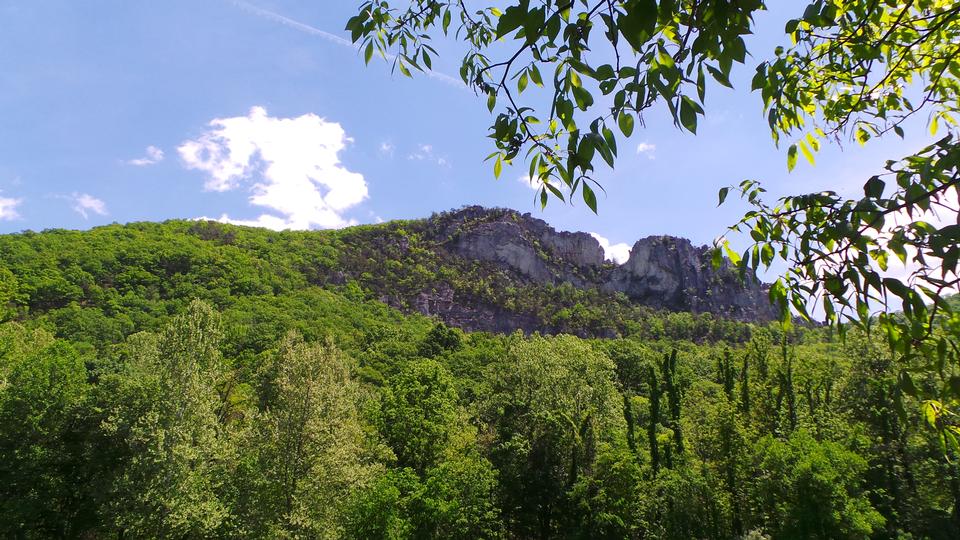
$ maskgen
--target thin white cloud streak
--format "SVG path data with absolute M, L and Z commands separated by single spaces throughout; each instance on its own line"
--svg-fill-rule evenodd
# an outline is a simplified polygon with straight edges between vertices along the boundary
M 302 32 L 316 36 L 336 44 L 354 49 L 358 49 L 352 42 L 344 38 L 309 25 L 284 16 L 275 12 L 264 9 L 241 0 L 233 0 L 231 3 L 244 11 Z
M 230 0 L 230 3 L 242 10 L 254 15 L 304 33 L 316 36 L 332 43 L 359 51 L 359 46 L 342 37 L 272 11 L 264 9 L 241 0 Z M 463 89 L 468 89 L 461 79 L 439 72 L 431 70 L 426 70 L 422 73 L 429 78 Z M 385 55 L 387 61 L 393 61 L 397 56 L 389 53 Z
M 105 202 L 86 193 L 78 193 L 74 192 L 69 198 L 72 202 L 72 209 L 79 214 L 85 219 L 88 219 L 90 213 L 104 216 L 108 214 Z
M 590 235 L 597 240 L 603 250 L 605 255 L 605 259 L 620 265 L 624 264 L 629 259 L 631 248 L 628 244 L 624 243 L 611 244 L 610 240 L 592 231 Z
M 270 117 L 264 107 L 253 107 L 247 116 L 211 120 L 207 131 L 195 139 L 184 141 L 177 149 L 186 168 L 202 171 L 206 176 L 204 187 L 207 191 L 225 192 L 243 187 L 250 192 L 249 204 L 272 211 L 251 220 L 236 220 L 223 213 L 218 221 L 276 229 L 340 228 L 356 222 L 344 218 L 343 213 L 368 198 L 367 183 L 362 175 L 346 169 L 339 160 L 339 154 L 351 140 L 339 124 L 327 121 L 312 113 L 293 118 Z
M 0 220 L 4 220 L 7 221 L 17 219 L 21 216 L 16 209 L 23 201 L 23 199 L 6 197 L 0 197 Z
M 145 149 L 145 156 L 141 158 L 138 158 L 127 161 L 128 164 L 136 166 L 146 166 L 158 163 L 164 159 L 164 154 L 163 150 L 155 146 L 151 145 Z

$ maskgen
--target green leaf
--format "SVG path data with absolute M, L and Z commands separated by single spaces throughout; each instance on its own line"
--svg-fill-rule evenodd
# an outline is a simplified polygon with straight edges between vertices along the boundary
M 634 120 L 633 115 L 626 111 L 621 111 L 618 117 L 618 125 L 620 129 L 624 136 L 629 137 L 632 135 L 634 128 Z
M 794 144 L 789 147 L 787 155 L 787 163 L 788 171 L 791 171 L 795 168 L 797 160 L 797 146 Z
M 617 18 L 617 26 L 624 37 L 634 50 L 640 51 L 645 43 L 650 40 L 655 32 L 658 12 L 656 0 L 628 0 L 624 6 L 624 12 Z
M 705 65 L 708 71 L 718 83 L 729 88 L 734 88 L 725 74 L 719 70 L 709 65 Z
M 594 101 L 593 97 L 587 90 L 582 87 L 577 86 L 572 89 L 574 98 L 578 107 L 583 111 L 586 111 L 589 107 L 593 105 Z
M 602 131 L 603 138 L 610 151 L 613 156 L 617 156 L 617 144 L 615 136 L 612 130 L 611 130 L 604 125 Z
M 526 8 L 519 6 L 511 6 L 498 18 L 496 30 L 496 40 L 515 30 L 523 24 L 527 14 Z
M 596 214 L 597 212 L 597 201 L 596 196 L 593 190 L 585 182 L 582 187 L 582 193 L 584 201 L 591 210 Z
M 724 187 L 719 190 L 719 199 L 718 206 L 722 205 L 724 202 L 727 196 L 729 191 L 729 187 Z
M 681 98 L 679 114 L 681 124 L 690 132 L 696 134 L 697 124 L 697 110 L 699 107 L 693 100 L 686 96 L 682 96 Z
M 574 69 L 569 70 L 570 84 L 575 88 L 582 87 L 582 81 L 579 75 Z
M 372 40 L 371 40 L 366 47 L 364 53 L 364 59 L 366 65 L 371 61 L 374 49 L 374 44 Z
M 452 16 L 451 12 L 448 8 L 443 14 L 442 27 L 445 34 L 448 29 L 451 22 L 451 18 Z
M 495 91 L 491 91 L 488 93 L 487 104 L 488 111 L 492 112 L 496 106 L 497 95 Z
M 711 261 L 713 269 L 716 270 L 722 266 L 723 262 L 723 257 L 722 250 L 718 248 L 711 249 Z
M 545 187 L 549 189 L 551 193 L 562 201 L 565 201 L 564 195 L 558 188 L 553 185 L 549 183 L 544 183 Z
M 528 84 L 528 76 L 526 71 L 520 77 L 518 83 L 518 92 L 521 93 L 525 90 Z
M 815 160 L 813 155 L 809 148 L 805 142 L 801 141 L 799 144 L 800 149 L 804 156 L 811 165 L 815 165 Z
M 499 178 L 501 174 L 502 170 L 502 156 L 498 155 L 494 165 L 494 172 L 495 178 Z
M 878 176 L 873 176 L 864 184 L 864 192 L 866 197 L 875 198 L 880 198 L 883 194 L 885 186 L 885 182 L 881 180 Z
M 734 250 L 732 248 L 726 240 L 723 245 L 724 253 L 734 266 L 740 265 L 742 259 L 738 253 Z
M 541 75 L 539 70 L 536 65 L 530 66 L 529 72 L 530 78 L 534 84 L 542 88 L 543 83 Z

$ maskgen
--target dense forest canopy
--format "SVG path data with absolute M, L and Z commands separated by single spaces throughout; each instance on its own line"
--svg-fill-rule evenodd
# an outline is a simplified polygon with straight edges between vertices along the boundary
M 960 531 L 960 472 L 921 417 L 918 399 L 898 392 L 898 373 L 908 370 L 921 393 L 940 385 L 938 375 L 920 370 L 924 362 L 891 355 L 879 336 L 850 332 L 842 343 L 827 329 L 725 322 L 651 310 L 612 311 L 634 322 L 616 339 L 466 332 L 381 303 L 382 278 L 399 287 L 421 271 L 455 277 L 453 269 L 392 265 L 391 275 L 375 274 L 373 265 L 339 283 L 321 281 L 323 267 L 354 261 L 429 222 L 399 222 L 334 231 L 280 233 L 213 223 L 175 222 L 101 227 L 85 232 L 56 230 L 0 236 L 3 316 L 0 332 L 0 531 L 11 537 L 130 538 L 180 537 L 521 538 L 954 538 Z M 551 310 L 570 295 L 551 297 L 529 284 L 512 284 Z M 577 297 L 583 312 L 607 309 L 595 299 Z

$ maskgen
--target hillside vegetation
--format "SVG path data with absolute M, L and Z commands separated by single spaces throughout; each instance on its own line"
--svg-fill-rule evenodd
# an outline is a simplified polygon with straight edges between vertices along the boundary
M 851 332 L 841 342 L 826 329 L 769 325 L 751 303 L 761 286 L 704 270 L 688 296 L 657 304 L 633 285 L 626 293 L 604 285 L 616 281 L 614 265 L 585 263 L 559 241 L 514 212 L 444 213 L 435 218 L 331 231 L 279 233 L 207 222 L 114 225 L 83 232 L 56 230 L 0 236 L 0 482 L 0 536 L 19 538 L 741 538 L 956 538 L 960 533 L 960 470 L 946 458 L 935 431 L 924 429 L 917 401 L 895 390 L 916 366 L 893 360 L 880 338 Z M 472 252 L 481 224 L 518 222 L 525 246 L 532 246 L 540 266 Z M 683 301 L 689 309 L 731 305 L 724 315 L 675 311 Z M 940 384 L 928 369 L 909 380 L 922 389 Z

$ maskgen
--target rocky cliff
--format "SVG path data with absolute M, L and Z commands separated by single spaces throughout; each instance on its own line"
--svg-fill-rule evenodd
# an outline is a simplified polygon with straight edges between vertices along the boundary
M 510 210 L 473 207 L 436 215 L 428 221 L 428 235 L 447 256 L 486 263 L 513 274 L 516 280 L 530 284 L 569 285 L 579 289 L 594 289 L 612 294 L 621 293 L 635 303 L 663 310 L 713 314 L 741 321 L 760 322 L 772 320 L 777 315 L 767 299 L 767 288 L 752 275 L 743 280 L 727 265 L 714 270 L 707 246 L 695 247 L 689 240 L 668 236 L 658 236 L 641 239 L 634 244 L 628 261 L 620 266 L 605 261 L 602 248 L 590 234 L 557 231 L 542 220 Z M 447 290 L 440 302 L 455 306 L 452 291 Z M 437 305 L 428 299 L 421 299 L 421 306 Z M 466 318 L 460 313 L 455 319 Z
M 705 246 L 695 247 L 686 239 L 667 236 L 652 236 L 637 241 L 632 248 L 628 261 L 614 270 L 601 286 L 606 290 L 622 292 L 632 300 L 648 306 L 667 309 L 673 311 L 707 312 L 739 320 L 752 321 L 767 321 L 776 318 L 776 312 L 768 300 L 767 288 L 750 274 L 744 280 L 726 264 L 717 269 L 713 268 L 709 249 Z

